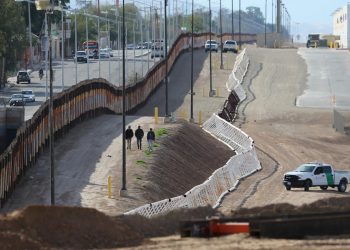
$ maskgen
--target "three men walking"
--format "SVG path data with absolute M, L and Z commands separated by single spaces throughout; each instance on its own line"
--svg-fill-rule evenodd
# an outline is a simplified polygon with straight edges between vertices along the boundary
M 137 146 L 139 150 L 142 150 L 142 140 L 144 136 L 144 132 L 141 128 L 139 125 L 135 132 L 135 136 L 137 140 Z M 155 140 L 155 134 L 151 127 L 147 134 L 148 149 L 149 151 L 153 151 L 153 144 Z M 131 141 L 134 135 L 134 133 L 130 126 L 128 126 L 128 128 L 125 132 L 125 136 L 127 143 L 127 149 L 131 150 Z

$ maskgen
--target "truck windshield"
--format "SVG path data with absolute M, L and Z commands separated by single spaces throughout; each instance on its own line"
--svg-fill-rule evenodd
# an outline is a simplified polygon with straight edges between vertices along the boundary
M 299 172 L 312 172 L 314 170 L 315 166 L 309 165 L 302 165 L 300 166 L 294 171 Z

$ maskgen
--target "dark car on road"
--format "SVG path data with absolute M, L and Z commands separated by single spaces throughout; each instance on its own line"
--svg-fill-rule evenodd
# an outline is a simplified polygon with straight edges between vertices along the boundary
M 27 71 L 18 71 L 17 76 L 17 81 L 16 81 L 18 85 L 21 82 L 27 82 L 29 85 L 31 82 L 30 77 Z
M 13 94 L 11 97 L 10 102 L 9 100 L 9 105 L 12 106 L 24 106 L 25 104 L 25 99 L 23 94 Z

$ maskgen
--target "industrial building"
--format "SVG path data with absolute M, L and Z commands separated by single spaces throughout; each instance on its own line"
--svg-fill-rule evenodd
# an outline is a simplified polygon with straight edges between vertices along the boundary
M 350 10 L 350 3 L 347 4 L 347 5 L 337 9 L 337 10 L 333 12 L 332 17 L 333 15 L 333 34 L 336 35 L 340 36 L 340 40 L 338 41 L 340 49 L 341 48 L 350 48 L 350 43 L 349 30 L 350 26 L 349 23 L 348 14 Z

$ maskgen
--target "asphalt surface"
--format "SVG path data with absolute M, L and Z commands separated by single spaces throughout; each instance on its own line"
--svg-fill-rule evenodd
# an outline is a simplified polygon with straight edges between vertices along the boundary
M 168 90 L 168 113 L 169 115 L 177 110 L 182 104 L 186 96 L 190 94 L 191 84 L 191 52 L 186 52 L 177 60 L 172 70 L 169 75 Z M 159 116 L 165 116 L 165 109 L 166 101 L 165 94 L 166 88 L 164 82 L 150 97 L 149 99 L 143 107 L 136 111 L 135 115 L 144 116 L 154 116 L 154 108 L 158 107 L 159 112 Z M 194 82 L 198 79 L 200 73 L 203 67 L 204 62 L 208 55 L 203 49 L 194 51 L 194 66 L 193 70 Z
M 306 89 L 302 95 L 297 98 L 296 105 L 300 107 L 327 108 L 333 108 L 333 106 L 338 109 L 349 110 L 350 108 L 350 74 L 349 70 L 350 66 L 350 56 L 348 50 L 318 49 L 312 49 L 300 48 L 298 52 L 306 62 L 308 70 L 308 75 Z

